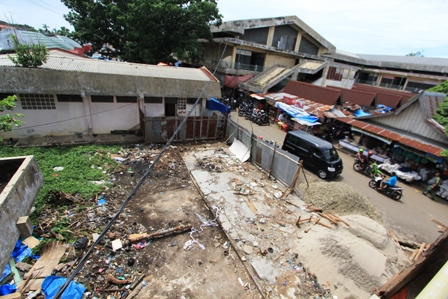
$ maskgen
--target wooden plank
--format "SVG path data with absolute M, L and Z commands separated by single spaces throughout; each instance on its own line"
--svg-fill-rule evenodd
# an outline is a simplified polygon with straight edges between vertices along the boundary
M 58 242 L 52 242 L 51 244 L 47 244 L 43 247 L 42 252 L 43 252 L 41 256 L 38 260 L 24 277 L 26 278 L 30 277 L 35 270 L 39 268 L 43 267 L 39 275 L 35 278 L 44 278 L 51 275 L 51 274 L 54 269 L 58 264 L 65 252 L 66 248 L 65 244 Z
M 17 299 L 21 298 L 21 294 L 20 292 L 16 292 L 14 293 L 2 296 L 0 296 L 0 299 Z
M 38 239 L 32 236 L 29 237 L 22 241 L 22 243 L 27 245 L 28 247 L 32 249 L 37 246 L 40 242 Z
M 439 226 L 444 230 L 447 230 L 448 227 L 435 219 L 432 218 L 431 221 L 435 223 Z

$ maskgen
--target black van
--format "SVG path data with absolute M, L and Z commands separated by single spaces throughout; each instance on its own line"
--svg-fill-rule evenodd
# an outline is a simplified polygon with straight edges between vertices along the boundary
M 343 168 L 343 164 L 336 150 L 332 144 L 320 138 L 302 131 L 298 130 L 288 132 L 283 143 L 282 149 L 291 153 L 297 156 L 302 160 L 305 167 L 316 172 L 320 178 L 325 179 L 334 177 L 342 172 Z

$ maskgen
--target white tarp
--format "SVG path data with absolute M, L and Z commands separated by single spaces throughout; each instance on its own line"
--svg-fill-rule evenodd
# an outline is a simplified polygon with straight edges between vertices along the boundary
M 250 152 L 248 148 L 241 142 L 235 138 L 233 143 L 230 147 L 229 149 L 242 163 L 248 160 L 250 156 Z

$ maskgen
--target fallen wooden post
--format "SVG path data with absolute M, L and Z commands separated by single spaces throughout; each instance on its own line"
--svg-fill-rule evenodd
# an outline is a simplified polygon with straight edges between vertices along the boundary
M 318 224 L 327 228 L 332 229 L 333 227 L 329 225 L 325 224 L 321 222 L 318 222 Z
M 139 241 L 143 239 L 155 239 L 165 237 L 171 235 L 175 233 L 180 233 L 191 230 L 192 225 L 179 225 L 179 226 L 169 229 L 162 230 L 154 233 L 148 234 L 149 233 L 137 234 L 130 234 L 128 238 L 130 242 L 135 242 Z
M 299 216 L 299 217 L 295 224 L 297 226 L 300 228 L 300 222 L 301 216 Z
M 302 209 L 297 205 L 288 200 L 286 200 L 286 204 L 287 203 L 296 207 L 300 209 Z
M 327 215 L 327 214 L 322 213 L 318 213 L 320 216 L 328 220 L 333 224 L 337 225 L 337 221 L 335 221 L 332 217 Z

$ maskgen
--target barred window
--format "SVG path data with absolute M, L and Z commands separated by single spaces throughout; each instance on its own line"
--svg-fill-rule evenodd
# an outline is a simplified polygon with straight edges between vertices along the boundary
M 83 101 L 81 96 L 79 95 L 62 95 L 58 94 L 57 97 L 58 102 L 81 102 Z
M 333 67 L 329 67 L 327 75 L 327 79 L 332 80 L 338 81 L 342 81 L 344 72 L 344 70 L 339 69 L 341 68 Z
M 177 109 L 180 110 L 184 110 L 186 109 L 187 99 L 185 98 L 179 98 L 177 102 Z
M 116 99 L 117 103 L 137 103 L 137 97 L 133 96 L 116 96 Z
M 25 109 L 34 110 L 52 110 L 56 109 L 54 95 L 42 94 L 19 94 L 20 102 L 21 100 L 22 109 L 27 110 Z
M 187 104 L 195 104 L 195 103 L 197 99 L 198 98 L 187 98 Z
M 144 99 L 144 103 L 161 104 L 163 103 L 163 98 L 161 97 L 145 97 Z
M 91 100 L 92 104 L 94 102 L 109 103 L 113 103 L 114 101 L 113 96 L 101 95 L 91 95 Z

